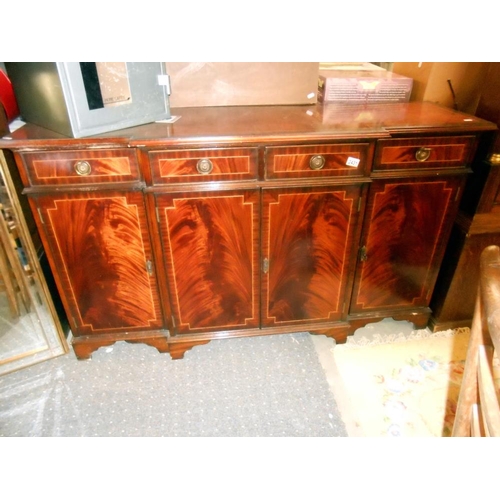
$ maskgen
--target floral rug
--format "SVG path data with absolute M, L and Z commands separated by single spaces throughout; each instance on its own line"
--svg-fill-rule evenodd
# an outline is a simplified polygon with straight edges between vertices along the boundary
M 350 337 L 346 344 L 339 344 L 332 349 L 337 381 L 333 390 L 350 436 L 383 437 L 443 437 L 451 434 L 470 332 L 468 327 L 444 332 L 433 333 L 428 330 L 417 330 L 406 336 L 387 336 L 376 335 L 371 339 Z M 497 362 L 496 371 L 500 373 Z

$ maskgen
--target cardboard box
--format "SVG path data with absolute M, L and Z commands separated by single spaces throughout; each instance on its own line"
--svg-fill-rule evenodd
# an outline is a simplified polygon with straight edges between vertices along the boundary
M 386 71 L 386 69 L 382 67 L 372 63 L 366 62 L 320 62 L 319 65 L 320 73 L 324 70 L 338 70 L 361 71 Z
M 335 69 L 331 70 L 321 70 L 319 74 L 318 89 L 318 102 L 322 103 L 327 102 L 361 104 L 401 103 L 409 102 L 413 83 L 413 79 L 384 70 L 368 70 Z
M 474 114 L 479 100 L 481 88 L 488 70 L 489 62 L 394 62 L 393 67 L 394 72 L 414 79 L 411 101 L 423 101 L 432 102 L 450 108 L 456 108 L 463 112 Z
M 319 68 L 319 62 L 260 62 L 165 62 L 166 68 L 171 80 L 171 88 L 170 103 L 171 107 L 271 105 L 315 104 L 317 100 L 317 87 Z

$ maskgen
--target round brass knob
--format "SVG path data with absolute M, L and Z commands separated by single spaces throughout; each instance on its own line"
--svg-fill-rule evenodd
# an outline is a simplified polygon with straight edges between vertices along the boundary
M 496 153 L 490 155 L 489 160 L 492 163 L 496 164 L 500 164 L 500 154 Z
M 198 172 L 201 174 L 208 174 L 213 171 L 213 166 L 212 162 L 208 159 L 200 159 L 197 163 L 196 167 Z
M 430 156 L 432 150 L 429 148 L 421 147 L 416 151 L 415 156 L 416 160 L 420 162 L 423 162 L 427 160 Z
M 324 167 L 324 166 L 326 162 L 325 158 L 321 155 L 316 155 L 312 157 L 311 158 L 309 164 L 311 169 L 315 170 L 319 170 Z
M 85 176 L 90 174 L 92 169 L 91 170 L 91 165 L 86 161 L 77 161 L 74 165 L 74 169 L 77 174 L 81 176 Z

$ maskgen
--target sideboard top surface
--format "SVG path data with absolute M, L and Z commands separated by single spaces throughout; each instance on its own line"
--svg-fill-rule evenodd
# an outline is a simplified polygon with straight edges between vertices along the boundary
M 178 119 L 172 123 L 153 123 L 79 139 L 70 138 L 32 124 L 27 124 L 0 140 L 0 148 L 19 149 L 37 147 L 104 147 L 109 144 L 117 145 L 142 146 L 223 143 L 279 142 L 286 141 L 372 138 L 378 138 L 411 133 L 435 133 L 444 132 L 469 133 L 496 130 L 497 126 L 488 121 L 431 103 L 384 104 L 366 106 L 356 105 L 324 105 L 211 107 L 195 108 L 172 108 L 172 115 Z

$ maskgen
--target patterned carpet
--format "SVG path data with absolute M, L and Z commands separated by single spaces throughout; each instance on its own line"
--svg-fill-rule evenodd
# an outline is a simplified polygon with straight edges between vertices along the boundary
M 370 339 L 365 337 L 350 338 L 346 344 L 337 346 L 331 351 L 336 373 L 334 392 L 350 436 L 383 437 L 445 437 L 451 435 L 462 377 L 470 332 L 467 328 L 432 333 L 428 330 L 416 330 L 407 335 L 376 335 Z

